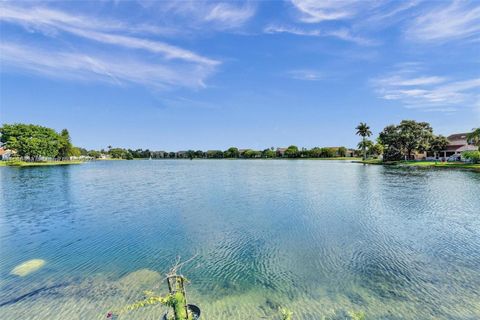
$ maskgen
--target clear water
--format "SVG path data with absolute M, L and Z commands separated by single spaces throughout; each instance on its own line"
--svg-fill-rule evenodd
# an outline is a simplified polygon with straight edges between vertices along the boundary
M 206 161 L 167 161 L 125 161 L 97 162 L 74 166 L 26 168 L 0 168 L 0 319 L 105 319 L 105 312 L 142 298 L 144 289 L 167 290 L 162 278 L 179 254 L 183 260 L 198 255 L 181 270 L 192 282 L 188 287 L 189 301 L 202 307 L 202 319 L 273 319 L 280 305 L 294 311 L 294 319 L 345 319 L 349 311 L 365 311 L 368 319 L 480 319 L 480 174 L 475 172 L 425 169 L 403 169 L 330 161 Z M 45 267 L 24 277 L 9 274 L 16 265 L 31 259 L 44 259 Z M 159 305 L 131 313 L 119 319 L 159 319 L 164 309 Z

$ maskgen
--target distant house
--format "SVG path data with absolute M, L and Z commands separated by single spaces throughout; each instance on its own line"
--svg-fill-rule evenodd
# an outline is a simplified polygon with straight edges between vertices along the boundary
M 289 148 L 277 148 L 276 151 L 278 157 L 284 157 L 285 155 L 285 151 Z
M 180 151 L 176 152 L 176 158 L 186 158 L 187 156 L 187 151 Z
M 5 160 L 5 161 L 10 159 L 10 157 L 15 153 L 11 150 L 5 149 L 2 147 L 0 147 L 0 160 Z
M 426 154 L 427 158 L 434 159 L 442 160 L 446 160 L 450 157 L 457 155 L 461 155 L 462 152 L 467 151 L 474 151 L 479 149 L 467 140 L 467 133 L 459 133 L 457 134 L 453 134 L 447 137 L 449 143 L 445 149 L 437 153 L 429 152 Z
M 347 149 L 345 156 L 348 157 L 355 157 L 356 151 L 357 150 L 351 149 Z
M 168 157 L 168 153 L 164 151 L 155 151 L 151 152 L 152 159 L 153 158 L 166 158 Z

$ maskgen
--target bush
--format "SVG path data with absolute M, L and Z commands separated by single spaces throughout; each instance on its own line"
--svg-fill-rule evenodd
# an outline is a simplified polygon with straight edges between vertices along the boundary
M 462 153 L 462 157 L 468 160 L 469 160 L 474 163 L 480 163 L 480 151 L 466 151 Z

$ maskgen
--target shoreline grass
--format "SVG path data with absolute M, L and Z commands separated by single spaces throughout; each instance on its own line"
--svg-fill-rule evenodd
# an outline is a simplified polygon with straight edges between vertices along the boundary
M 459 162 L 452 162 L 430 161 L 391 161 L 383 162 L 382 160 L 374 159 L 372 160 L 366 160 L 358 161 L 358 163 L 373 165 L 385 165 L 401 167 L 407 167 L 430 168 L 449 168 L 468 169 L 478 171 L 480 171 L 480 164 L 467 163 Z
M 19 167 L 28 167 L 47 166 L 68 165 L 75 165 L 84 163 L 85 161 L 74 160 L 58 161 L 50 161 L 30 162 L 14 160 L 10 160 L 8 161 L 2 161 L 0 162 L 0 166 Z

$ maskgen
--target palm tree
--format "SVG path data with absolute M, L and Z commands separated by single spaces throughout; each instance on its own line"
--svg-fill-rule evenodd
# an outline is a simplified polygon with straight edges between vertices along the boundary
M 467 134 L 467 141 L 474 144 L 475 145 L 480 147 L 480 128 L 476 128 L 478 129 L 475 129 L 470 133 Z
M 366 160 L 366 146 L 367 146 L 366 142 L 366 138 L 371 136 L 372 134 L 371 130 L 370 132 L 370 127 L 365 123 L 361 122 L 356 128 L 357 131 L 356 134 L 362 137 L 362 143 L 361 145 L 363 153 L 363 160 Z

